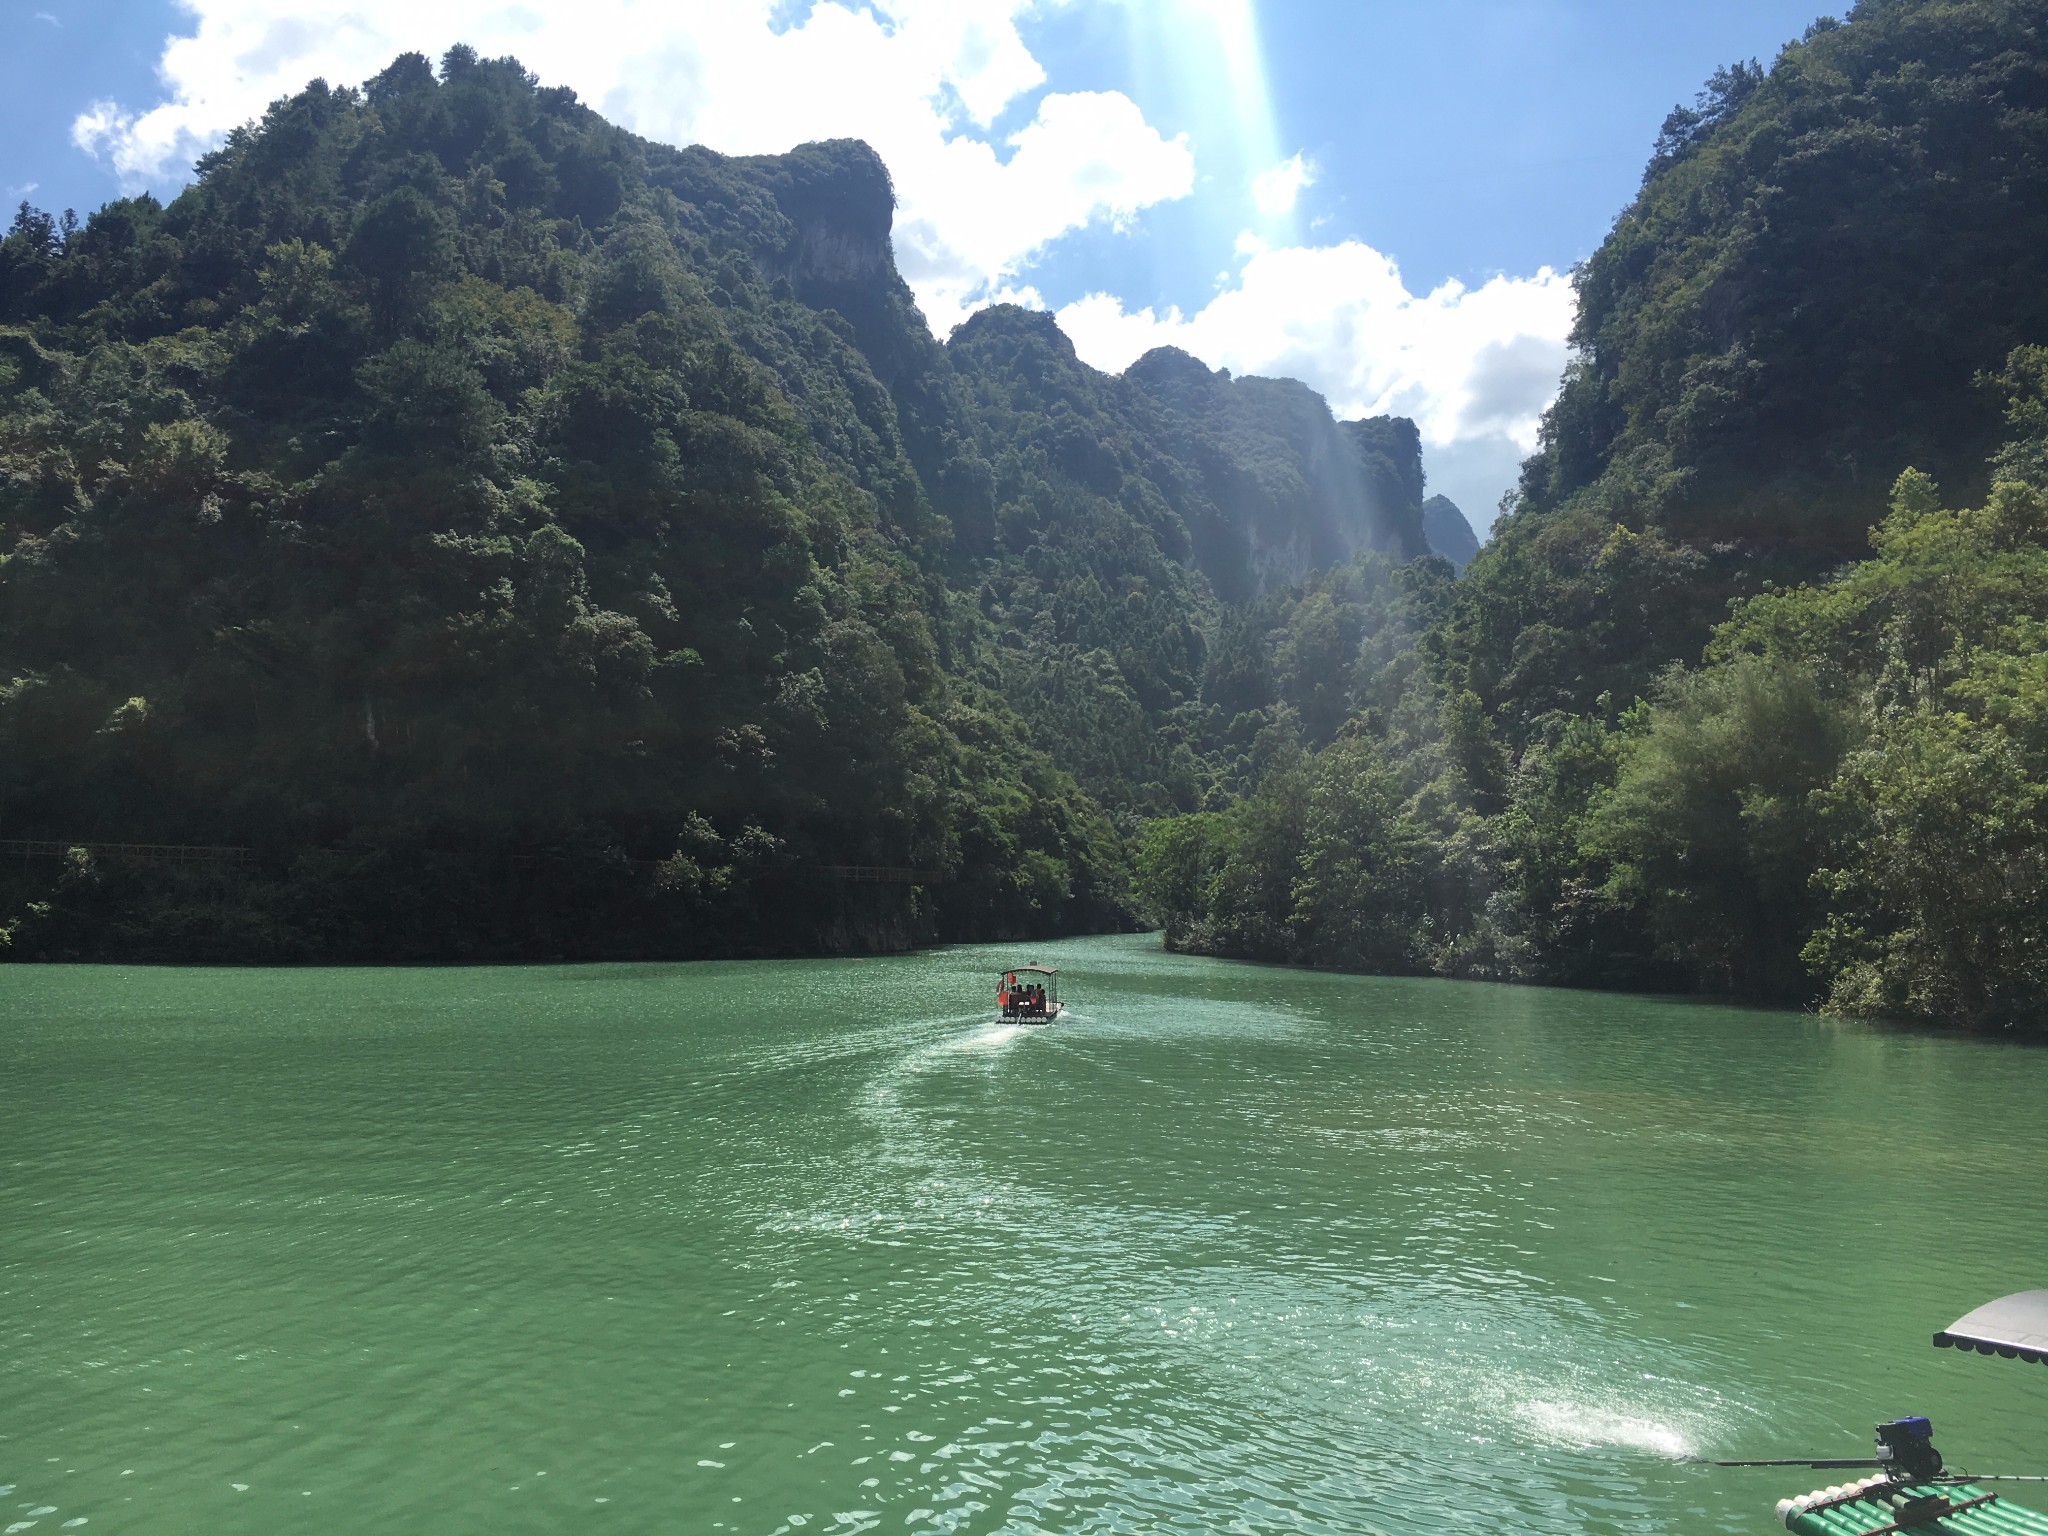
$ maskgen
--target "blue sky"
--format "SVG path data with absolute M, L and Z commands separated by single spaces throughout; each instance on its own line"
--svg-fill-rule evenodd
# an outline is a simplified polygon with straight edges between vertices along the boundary
M 305 0 L 0 0 L 0 193 L 82 213 L 128 188 L 175 192 L 196 151 L 312 74 L 358 81 L 404 46 L 437 53 L 458 37 L 526 64 L 648 136 L 748 153 L 838 133 L 867 137 L 888 157 L 899 185 L 898 257 L 938 331 L 995 297 L 1052 307 L 1086 358 L 1119 369 L 1147 345 L 1170 341 L 1237 372 L 1292 373 L 1323 389 L 1340 415 L 1397 410 L 1421 423 L 1432 486 L 1454 496 L 1483 531 L 1554 387 L 1570 317 L 1569 273 L 1632 195 L 1661 118 L 1721 63 L 1772 56 L 1822 12 L 1812 0 L 1632 0 L 869 0 L 577 0 L 356 0 L 347 8 Z

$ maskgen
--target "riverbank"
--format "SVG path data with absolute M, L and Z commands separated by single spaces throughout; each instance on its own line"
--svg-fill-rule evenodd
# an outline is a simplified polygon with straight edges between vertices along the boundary
M 921 871 L 848 866 L 773 868 L 707 890 L 691 886 L 663 863 L 637 862 L 612 849 L 571 856 L 494 855 L 426 850 L 312 850 L 281 857 L 238 857 L 157 859 L 78 848 L 41 858 L 0 859 L 0 960 L 200 965 L 493 964 L 803 957 L 903 953 L 945 942 L 1023 940 L 1058 936 L 1077 920 L 1093 931 L 1128 931 L 1135 925 L 1117 893 L 1051 904 L 1038 925 L 1004 914 L 1007 903 L 965 898 L 958 885 Z
M 1940 1038 L 1994 1041 L 2048 1047 L 2048 1031 L 2017 1026 L 2000 1030 L 1943 1025 L 1920 1014 L 1889 1015 L 1876 1011 L 1855 1014 L 1825 1006 L 1818 997 L 1803 1006 L 1797 999 L 1762 997 L 1731 992 L 1701 992 L 1688 989 L 1683 976 L 1675 971 L 1649 971 L 1637 985 L 1576 986 L 1561 981 L 1480 975 L 1439 978 L 1467 984 L 1508 986 L 1672 1000 L 1775 1014 L 1795 1013 Z M 1293 960 L 1240 955 L 1170 943 L 1162 932 L 1161 949 L 1166 953 L 1233 964 L 1338 976 L 1424 979 L 1427 973 L 1387 973 Z

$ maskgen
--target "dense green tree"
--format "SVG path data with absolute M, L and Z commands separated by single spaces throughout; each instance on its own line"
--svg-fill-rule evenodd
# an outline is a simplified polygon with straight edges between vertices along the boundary
M 1637 197 L 1578 273 L 1574 357 L 1513 506 L 1472 568 L 1446 641 L 1449 659 L 1517 736 L 1552 708 L 1584 712 L 1601 693 L 1635 696 L 1673 661 L 1693 662 L 1731 601 L 1861 555 L 1897 474 L 1916 466 L 1968 495 L 1984 493 L 1988 458 L 2003 435 L 1994 394 L 1975 385 L 2016 347 L 2048 336 L 2048 9 L 2038 0 L 1863 0 L 1842 24 L 1818 25 L 1763 70 L 1745 63 L 1716 73 L 1698 104 L 1667 121 Z M 1628 570 L 1615 571 L 1614 529 L 1639 539 Z
M 1174 353 L 1117 380 L 1083 366 L 1048 317 L 999 307 L 939 345 L 892 265 L 890 178 L 866 146 L 841 141 L 740 161 L 633 139 L 510 61 L 456 46 L 439 63 L 408 53 L 358 90 L 315 82 L 228 137 L 178 199 L 114 202 L 80 225 L 23 207 L 0 249 L 0 826 L 29 837 L 250 845 L 257 859 L 234 880 L 109 865 L 44 894 L 32 869 L 7 889 L 16 953 L 256 956 L 708 952 L 1058 931 L 1128 922 L 1126 832 L 1138 817 L 1226 800 L 1266 771 L 1258 739 L 1282 698 L 1220 721 L 1201 695 L 1223 589 L 1254 599 L 1357 549 L 1418 550 L 1419 444 L 1404 423 L 1342 431 L 1316 395 L 1285 380 L 1233 380 Z M 1256 647 L 1289 658 L 1286 690 L 1321 739 L 1340 723 L 1343 689 L 1265 624 Z M 842 871 L 877 866 L 915 883 L 848 882 Z
M 1246 739 L 1282 716 L 1310 723 L 1310 758 L 1263 785 L 1260 769 L 1217 781 L 1246 796 L 1194 845 L 1201 878 L 1143 891 L 1187 947 L 1394 970 L 1610 985 L 1685 986 L 1982 1028 L 2044 1027 L 2043 650 L 2048 624 L 2048 319 L 2041 222 L 2048 207 L 2048 13 L 2037 0 L 1863 0 L 1842 23 L 1819 24 L 1770 66 L 1731 65 L 1664 125 L 1638 197 L 1580 273 L 1575 354 L 1515 498 L 1460 582 L 1432 591 L 1424 561 L 1399 572 L 1413 648 L 1361 659 L 1347 690 L 1300 688 L 1353 642 L 1311 587 L 1243 609 L 1217 632 L 1209 696 Z M 1283 940 L 1271 918 L 1285 885 L 1297 920 Z
M 1308 960 L 1397 972 L 1426 968 L 1415 914 L 1425 906 L 1423 878 L 1434 854 L 1434 840 L 1408 816 L 1397 776 L 1383 764 L 1378 746 L 1368 736 L 1353 733 L 1317 755 L 1312 769 L 1293 894 L 1293 951 Z
M 794 228 L 753 165 L 634 142 L 519 68 L 455 49 L 436 72 L 407 55 L 358 93 L 317 83 L 230 138 L 176 202 L 111 204 L 76 232 L 26 209 L 1 247 L 0 532 L 0 820 L 19 836 L 253 845 L 258 861 L 236 881 L 121 866 L 52 887 L 11 930 L 15 953 L 257 957 L 721 950 L 901 942 L 953 932 L 1045 932 L 1124 921 L 1124 854 L 1098 813 L 998 698 L 940 663 L 929 607 L 946 605 L 903 539 L 919 498 L 887 394 L 825 314 L 778 295 L 763 268 Z M 849 887 L 831 870 L 879 864 L 975 888 L 976 901 L 940 907 L 913 887 Z M 874 163 L 863 149 L 841 146 L 824 163 Z
M 1582 847 L 1607 870 L 1601 895 L 1616 906 L 1642 911 L 1664 955 L 1702 987 L 1765 996 L 1797 995 L 1806 986 L 1799 953 L 1819 914 L 1808 886 L 1822 843 L 1810 796 L 1831 780 L 1853 731 L 1849 710 L 1823 696 L 1811 674 L 1794 662 L 1741 656 L 1701 673 L 1673 673 L 1659 690 L 1643 731 L 1627 743 L 1613 785 L 1595 794 L 1580 834 Z
M 1826 898 L 1826 916 L 1806 949 L 1835 1009 L 1903 1015 L 1975 1027 L 2048 1026 L 2048 878 L 2048 593 L 2048 486 L 2001 480 L 1982 508 L 1944 510 L 1926 476 L 1902 476 L 1891 514 L 1874 534 L 1877 554 L 1825 587 L 1759 600 L 1731 623 L 1723 643 L 1767 651 L 1802 650 L 1854 681 L 1864 723 L 1863 738 L 1813 800 L 1827 834 L 1814 882 Z

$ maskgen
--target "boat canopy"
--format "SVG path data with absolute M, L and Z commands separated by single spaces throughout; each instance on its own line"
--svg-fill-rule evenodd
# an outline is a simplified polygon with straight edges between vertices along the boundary
M 2048 1363 L 2048 1289 L 2018 1292 L 1979 1306 L 1933 1337 L 1935 1347 L 1968 1350 L 2036 1363 Z
M 999 973 L 998 989 L 1005 1015 L 1049 1020 L 1060 1012 L 1058 972 L 1056 968 L 1030 964 L 1010 967 Z

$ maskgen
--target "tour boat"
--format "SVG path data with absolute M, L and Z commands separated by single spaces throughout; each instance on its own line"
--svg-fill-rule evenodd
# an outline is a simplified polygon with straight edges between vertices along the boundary
M 1062 1007 L 1058 995 L 1058 973 L 1056 969 L 1037 965 L 1020 965 L 999 973 L 997 990 L 1000 1015 L 1003 1020 L 1032 1025 L 1051 1024 L 1061 1015 Z M 1036 988 L 1041 995 L 1036 998 L 1028 996 L 1027 989 Z
M 2048 1536 L 2048 1516 L 2012 1502 L 1984 1483 L 2048 1480 L 2037 1473 L 1971 1475 L 1948 1470 L 1933 1444 L 1930 1420 L 1916 1415 L 1876 1426 L 1876 1456 L 1851 1460 L 1781 1460 L 1717 1464 L 1876 1469 L 1867 1476 L 1778 1501 L 1779 1520 L 1796 1536 L 1879 1536 L 1918 1531 L 1930 1536 Z M 1934 1346 L 2048 1365 L 2048 1289 L 2012 1294 L 1979 1307 L 1932 1337 Z

